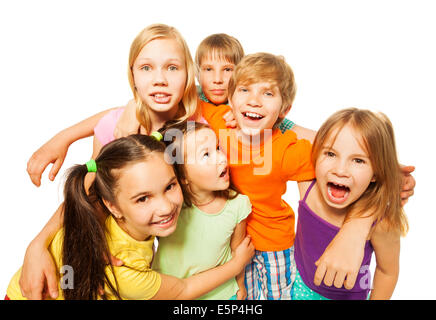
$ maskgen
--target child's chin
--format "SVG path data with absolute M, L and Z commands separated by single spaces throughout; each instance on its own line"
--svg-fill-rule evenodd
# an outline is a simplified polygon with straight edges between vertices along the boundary
M 249 136 L 256 136 L 260 134 L 261 132 L 261 130 L 257 128 L 252 128 L 242 127 L 241 130 L 244 135 Z

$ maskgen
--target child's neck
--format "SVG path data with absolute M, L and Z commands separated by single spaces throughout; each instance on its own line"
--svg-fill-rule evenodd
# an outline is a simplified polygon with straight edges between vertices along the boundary
M 238 127 L 236 130 L 238 139 L 243 145 L 252 146 L 258 146 L 264 144 L 264 142 L 269 140 L 271 138 L 273 129 L 269 129 L 263 130 L 259 133 L 255 135 L 249 135 L 243 132 L 243 130 Z
M 318 185 L 316 181 L 315 184 L 307 197 L 306 202 L 313 212 L 317 214 L 321 218 L 330 223 L 338 227 L 342 226 L 346 216 L 347 208 L 340 209 L 334 208 L 328 205 L 324 199 Z
M 202 191 L 197 191 L 193 196 L 193 200 L 192 198 L 193 203 L 197 208 L 206 213 L 215 214 L 220 212 L 224 206 L 226 202 L 223 198 L 218 196 L 215 192 L 206 191 L 200 192 Z
M 157 131 L 164 126 L 164 125 L 167 121 L 175 119 L 178 111 L 178 105 L 177 108 L 173 108 L 173 110 L 170 110 L 166 112 L 156 112 L 150 111 L 149 113 L 151 125 L 150 131 L 146 134 L 151 134 L 152 132 Z

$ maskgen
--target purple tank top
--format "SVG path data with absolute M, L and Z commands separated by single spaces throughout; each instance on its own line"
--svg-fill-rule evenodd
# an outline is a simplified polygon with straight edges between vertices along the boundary
M 373 251 L 370 241 L 366 241 L 363 262 L 356 280 L 355 286 L 350 290 L 345 289 L 345 287 L 339 288 L 326 286 L 323 282 L 319 287 L 314 284 L 314 277 L 316 269 L 315 263 L 321 256 L 326 248 L 333 239 L 340 229 L 321 218 L 307 206 L 306 199 L 316 180 L 314 180 L 311 184 L 306 193 L 303 200 L 299 201 L 298 218 L 297 229 L 294 246 L 295 259 L 297 267 L 302 279 L 307 286 L 314 291 L 327 298 L 337 300 L 366 300 L 371 288 L 371 277 L 369 268 Z

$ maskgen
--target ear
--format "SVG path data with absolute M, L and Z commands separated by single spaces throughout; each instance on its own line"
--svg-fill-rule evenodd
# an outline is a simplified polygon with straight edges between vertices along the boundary
M 287 114 L 290 110 L 292 106 L 293 105 L 288 105 L 290 106 L 287 106 L 284 110 L 280 112 L 279 117 L 281 119 L 285 118 Z
M 370 182 L 376 182 L 376 180 L 375 175 L 374 175 L 371 180 Z
M 110 202 L 104 199 L 103 198 L 103 202 L 104 204 L 111 213 L 116 219 L 121 219 L 123 217 L 121 213 L 119 211 L 117 207 L 117 206 Z

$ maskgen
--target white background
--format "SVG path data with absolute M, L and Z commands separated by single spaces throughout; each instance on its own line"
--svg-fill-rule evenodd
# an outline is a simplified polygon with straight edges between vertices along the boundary
M 1 140 L 0 231 L 0 298 L 5 293 L 9 280 L 21 264 L 26 247 L 47 221 L 62 200 L 62 175 L 69 166 L 87 161 L 91 154 L 91 138 L 72 145 L 62 171 L 53 183 L 48 180 L 46 171 L 40 189 L 32 185 L 26 173 L 26 163 L 34 151 L 58 131 L 102 110 L 123 104 L 131 98 L 127 77 L 127 62 L 130 43 L 143 28 L 152 23 L 160 22 L 175 26 L 186 39 L 193 55 L 199 42 L 210 34 L 223 32 L 238 37 L 247 54 L 262 51 L 283 55 L 294 69 L 298 88 L 296 100 L 288 117 L 300 125 L 315 129 L 332 113 L 341 108 L 353 106 L 383 111 L 389 116 L 395 127 L 400 160 L 404 164 L 416 165 L 416 193 L 406 206 L 410 222 L 410 233 L 402 241 L 400 277 L 393 299 L 435 299 L 436 282 L 432 274 L 435 263 L 434 234 L 436 218 L 432 199 L 435 174 L 431 165 L 436 155 L 434 149 L 436 53 L 435 40 L 436 21 L 433 1 L 289 1 L 267 0 L 233 1 L 222 0 L 212 1 L 41 1 L 1 1 L 0 8 L 0 103 L 2 113 L 0 131 Z M 291 183 L 285 198 L 296 210 L 298 191 Z

